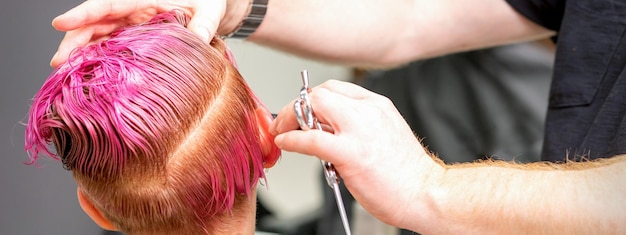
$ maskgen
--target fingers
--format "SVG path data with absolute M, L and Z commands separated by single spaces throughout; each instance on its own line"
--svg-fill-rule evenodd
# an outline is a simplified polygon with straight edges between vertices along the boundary
M 336 80 L 328 80 L 317 87 L 327 88 L 330 91 L 355 99 L 362 99 L 370 97 L 374 93 L 362 87 L 352 83 L 348 82 L 344 82 Z
M 81 4 L 71 9 L 63 14 L 56 17 L 52 22 L 54 28 L 60 31 L 68 31 L 77 29 L 82 26 L 103 18 L 111 12 L 108 11 L 112 8 L 108 7 L 101 7 L 101 4 L 96 1 L 86 1 Z M 106 0 L 101 3 L 107 2 L 110 7 L 111 2 Z
M 350 98 L 349 98 L 339 94 L 333 93 L 324 88 L 315 88 L 309 95 L 311 101 L 314 114 L 322 124 L 324 130 L 330 132 L 336 132 L 335 127 L 336 123 L 332 120 L 344 120 L 345 115 L 340 115 L 346 110 L 341 110 L 343 106 L 351 106 L 345 103 L 351 103 Z M 295 115 L 294 100 L 287 105 L 279 112 L 277 117 L 269 128 L 271 134 L 276 135 L 293 130 L 298 130 L 300 127 Z M 336 115 L 331 115 L 336 118 L 327 118 L 326 114 L 329 112 Z M 325 104 L 322 106 L 315 106 L 316 103 Z
M 103 20 L 123 18 L 136 12 L 141 9 L 154 8 L 157 1 L 143 0 L 137 0 L 132 2 L 132 4 L 127 1 L 105 0 L 88 0 L 64 13 L 64 14 L 58 16 L 53 20 L 52 24 L 54 28 L 60 31 L 68 31 L 77 29 L 83 26 L 103 21 Z
M 317 87 L 310 95 L 312 110 L 319 121 L 330 126 L 338 133 L 350 129 L 352 125 L 357 117 L 354 116 L 358 113 L 357 107 L 361 106 L 358 99 L 345 95 L 342 93 L 334 92 L 324 87 Z
M 59 46 L 57 51 L 51 60 L 50 65 L 55 68 L 67 60 L 72 50 L 77 47 L 82 46 L 86 44 L 91 40 L 92 36 L 90 32 L 86 32 L 86 30 L 77 30 L 75 31 L 71 31 L 66 33 L 64 37 Z
M 215 35 L 219 27 L 219 23 L 223 17 L 225 13 L 226 9 L 226 5 L 225 1 L 209 1 L 205 0 L 199 2 L 195 12 L 193 12 L 193 16 L 191 20 L 188 25 L 188 28 L 193 32 L 200 36 L 203 40 L 208 41 Z
M 308 131 L 290 131 L 276 136 L 274 141 L 277 147 L 286 151 L 294 152 L 317 157 L 323 160 L 331 162 L 340 169 L 345 165 L 353 163 L 355 159 L 351 158 L 358 150 L 354 148 L 358 146 L 351 143 L 344 138 L 333 134 L 334 133 L 317 130 L 310 130 Z
M 278 112 L 276 117 L 271 124 L 269 128 L 270 133 L 275 136 L 281 133 L 291 130 L 296 130 L 299 128 L 299 124 L 297 122 L 294 109 L 294 105 L 295 99 L 294 99 L 285 106 Z
M 57 51 L 50 61 L 50 66 L 55 68 L 59 66 L 63 63 L 69 58 L 70 54 L 75 48 L 85 46 L 91 43 L 99 41 L 106 39 L 111 32 L 117 28 L 122 26 L 114 22 L 111 23 L 94 25 L 90 27 L 81 28 L 67 32 L 59 45 Z
M 82 15 L 80 9 L 84 8 L 84 5 L 88 3 L 90 1 L 86 1 L 81 4 L 58 16 L 54 18 L 52 22 L 52 26 L 57 30 L 62 31 L 68 31 L 73 30 L 78 28 L 80 24 L 78 19 L 81 17 L 77 16 L 78 15 Z
M 189 29 L 200 36 L 207 41 L 214 36 L 218 28 L 220 20 L 223 18 L 226 10 L 226 1 L 185 1 L 181 2 L 177 1 L 141 0 L 132 1 L 132 4 L 127 1 L 111 0 L 88 0 L 54 19 L 52 24 L 55 29 L 62 31 L 67 31 L 74 30 L 87 25 L 109 20 L 124 20 L 131 24 L 139 23 L 146 20 L 160 12 L 176 9 L 182 10 L 191 16 L 192 18 L 189 24 Z
M 66 60 L 74 48 L 84 46 L 93 42 L 100 41 L 116 29 L 125 26 L 145 22 L 158 13 L 175 9 L 180 10 L 192 17 L 187 27 L 206 41 L 210 40 L 215 34 L 226 9 L 226 1 L 189 0 L 185 1 L 163 0 L 137 0 L 133 1 L 111 0 L 88 0 L 54 19 L 52 24 L 55 29 L 67 32 L 58 49 L 50 62 L 51 67 L 57 67 Z
M 317 87 L 315 87 L 309 95 L 312 104 L 312 108 L 316 116 L 323 124 L 328 125 L 329 129 L 336 132 L 351 126 L 352 125 L 341 125 L 344 123 L 354 121 L 355 118 L 358 118 L 358 112 L 354 108 L 364 105 L 356 101 L 377 96 L 379 96 L 355 84 L 333 80 L 330 80 Z M 270 131 L 275 135 L 292 130 L 297 130 L 299 127 L 295 116 L 293 102 L 286 106 L 280 111 L 278 116 L 271 126 Z
M 331 82 L 336 85 L 332 85 L 316 87 L 310 94 L 310 98 L 313 110 L 320 122 L 325 124 L 325 131 L 314 130 L 304 131 L 298 130 L 299 126 L 296 119 L 293 102 L 283 108 L 270 128 L 271 133 L 276 136 L 275 141 L 278 147 L 287 151 L 292 151 L 319 157 L 321 159 L 332 162 L 339 167 L 354 160 L 344 156 L 355 156 L 354 152 L 359 152 L 358 145 L 351 142 L 355 140 L 350 136 L 356 134 L 364 125 L 358 118 L 365 111 L 369 112 L 370 103 L 355 98 L 369 97 L 372 93 L 355 85 L 343 82 Z M 341 93 L 331 91 L 325 87 L 340 91 Z M 345 90 L 339 89 L 342 87 L 346 88 Z M 343 158 L 337 159 L 342 156 Z
M 50 63 L 51 67 L 57 67 L 62 63 L 66 61 L 70 54 L 75 48 L 84 46 L 92 42 L 100 41 L 116 29 L 125 26 L 129 24 L 138 23 L 148 19 L 154 15 L 156 11 L 147 9 L 154 9 L 156 1 L 144 0 L 133 1 L 131 5 L 128 1 L 102 0 L 88 0 L 57 17 L 53 20 L 52 24 L 55 29 L 62 31 L 67 31 Z M 139 11 L 139 9 L 144 9 L 144 11 Z M 127 17 L 130 15 L 135 15 L 132 17 Z
M 304 154 L 323 157 L 329 155 L 327 152 L 334 152 L 324 148 L 321 146 L 334 146 L 337 144 L 338 138 L 331 133 L 317 130 L 311 130 L 309 131 L 292 131 L 276 136 L 275 141 L 276 145 L 283 150 L 297 152 Z M 324 159 L 330 161 L 335 159 Z M 333 153 L 337 155 L 337 152 Z

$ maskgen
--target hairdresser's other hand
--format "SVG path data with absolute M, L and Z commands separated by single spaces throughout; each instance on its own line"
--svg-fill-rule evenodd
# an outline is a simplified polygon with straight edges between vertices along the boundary
M 330 127 L 333 133 L 314 130 L 310 131 L 299 131 L 292 104 L 286 106 L 279 114 L 269 130 L 276 135 L 275 142 L 281 149 L 315 156 L 333 163 L 347 187 L 363 207 L 375 216 L 387 223 L 402 227 L 415 218 L 421 218 L 415 213 L 425 213 L 425 204 L 429 194 L 428 189 L 443 173 L 443 167 L 429 156 L 390 100 L 351 83 L 330 80 L 312 90 L 310 98 L 315 114 L 321 122 Z
M 232 31 L 245 15 L 249 4 L 249 0 L 162 0 L 158 1 L 150 0 L 88 0 L 54 19 L 52 24 L 55 29 L 67 32 L 51 61 L 51 66 L 56 67 L 65 61 L 74 48 L 82 46 L 105 39 L 115 29 L 125 26 L 144 22 L 161 12 L 178 9 L 191 16 L 188 28 L 202 37 L 207 41 L 217 33 L 226 34 Z

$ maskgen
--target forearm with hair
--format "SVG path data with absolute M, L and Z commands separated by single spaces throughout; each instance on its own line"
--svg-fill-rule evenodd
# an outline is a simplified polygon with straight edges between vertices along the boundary
M 539 163 L 521 165 L 517 164 L 487 162 L 463 164 L 448 166 L 439 186 L 430 192 L 430 207 L 434 212 L 430 213 L 430 221 L 419 223 L 431 225 L 426 231 L 434 233 L 512 234 L 626 234 L 626 154 L 609 159 L 561 164 Z M 405 221 L 406 226 L 411 228 L 411 221 Z
M 344 0 L 340 1 L 324 0 L 313 1 L 301 0 L 270 0 L 266 17 L 256 32 L 250 37 L 251 41 L 307 57 L 329 61 L 360 66 L 391 66 L 409 62 L 417 59 L 522 40 L 527 40 L 548 36 L 551 32 L 531 23 L 513 10 L 507 3 L 501 0 L 478 0 L 474 1 L 456 0 L 429 1 L 425 0 L 401 0 L 392 2 L 375 0 Z

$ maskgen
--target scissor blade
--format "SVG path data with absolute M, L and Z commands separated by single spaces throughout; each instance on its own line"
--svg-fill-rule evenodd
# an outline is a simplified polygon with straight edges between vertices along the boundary
M 334 182 L 332 186 L 333 192 L 334 192 L 337 205 L 341 218 L 344 229 L 346 233 L 346 235 L 351 235 L 350 225 L 349 224 L 345 207 L 343 203 L 342 197 L 340 191 L 339 186 L 337 182 Z

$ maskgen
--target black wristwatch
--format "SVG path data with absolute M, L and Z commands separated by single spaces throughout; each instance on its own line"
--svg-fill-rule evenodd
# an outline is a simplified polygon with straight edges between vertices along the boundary
M 230 33 L 227 37 L 231 38 L 235 38 L 244 39 L 248 37 L 253 33 L 254 33 L 259 26 L 262 22 L 266 14 L 267 10 L 268 0 L 253 0 L 248 14 L 242 21 L 234 31 Z

